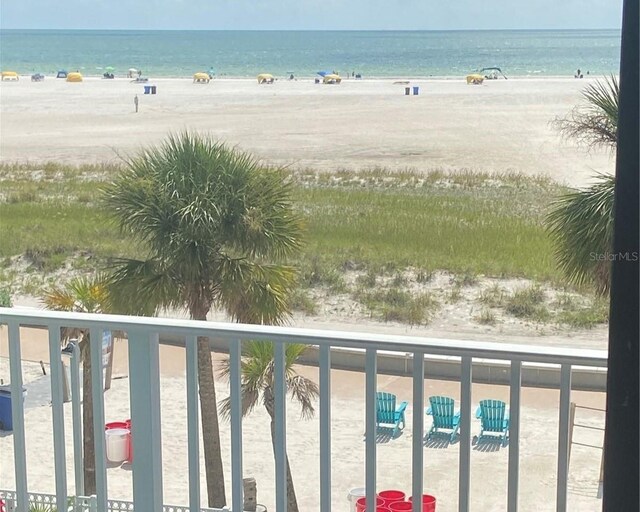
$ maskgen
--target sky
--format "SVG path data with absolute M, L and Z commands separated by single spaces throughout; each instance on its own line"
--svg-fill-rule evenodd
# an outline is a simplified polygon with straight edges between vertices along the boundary
M 0 29 L 86 29 L 245 30 L 444 30 L 467 29 L 558 29 L 621 28 L 622 0 L 60 0 L 0 0 Z

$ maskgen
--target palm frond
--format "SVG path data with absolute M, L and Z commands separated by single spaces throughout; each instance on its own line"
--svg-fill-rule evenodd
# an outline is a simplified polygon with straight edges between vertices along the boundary
M 554 123 L 564 137 L 573 139 L 582 144 L 592 147 L 603 146 L 615 150 L 617 143 L 617 130 L 619 95 L 619 85 L 616 77 L 613 75 L 605 77 L 603 81 L 597 81 L 593 84 L 589 84 L 582 93 L 586 103 L 573 109 L 570 113 L 563 118 L 556 118 Z
M 608 256 L 612 248 L 613 226 L 613 208 L 615 177 L 600 175 L 597 182 L 588 188 L 571 192 L 561 197 L 553 203 L 552 208 L 547 217 L 547 228 L 554 242 L 556 258 L 561 269 L 569 280 L 578 285 L 593 283 L 598 294 L 608 293 L 610 280 L 609 273 L 610 262 Z

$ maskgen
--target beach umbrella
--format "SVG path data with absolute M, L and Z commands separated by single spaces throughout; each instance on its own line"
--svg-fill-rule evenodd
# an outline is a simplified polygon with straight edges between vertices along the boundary
M 258 83 L 272 83 L 274 79 L 273 75 L 264 73 L 263 74 L 259 74 L 257 77 Z
M 322 77 L 326 77 L 324 76 L 328 75 L 332 74 L 332 71 L 319 71 L 316 73 Z
M 106 71 L 114 71 L 115 68 L 111 66 L 108 66 L 104 68 Z

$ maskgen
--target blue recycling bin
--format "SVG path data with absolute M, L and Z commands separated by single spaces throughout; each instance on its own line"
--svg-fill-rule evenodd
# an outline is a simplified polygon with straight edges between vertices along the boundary
M 413 95 L 418 95 L 419 93 L 419 86 L 413 86 Z
M 145 85 L 144 88 L 144 94 L 150 94 L 151 90 L 151 86 L 147 85 Z
M 12 405 L 11 399 L 12 399 L 11 390 L 9 384 L 4 386 L 0 386 L 0 430 L 5 431 L 13 431 Z M 23 387 L 23 400 L 26 393 L 26 388 Z

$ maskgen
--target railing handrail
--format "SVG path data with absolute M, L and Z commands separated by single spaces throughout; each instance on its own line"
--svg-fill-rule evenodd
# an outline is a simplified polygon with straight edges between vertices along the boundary
M 359 348 L 373 348 L 406 352 L 421 351 L 429 354 L 494 359 L 601 367 L 607 367 L 607 350 L 575 349 L 570 348 L 437 338 L 311 329 L 290 327 L 202 321 L 175 318 L 147 317 L 50 311 L 33 308 L 0 308 L 0 324 L 15 322 L 23 326 L 37 326 L 39 320 L 47 325 L 68 324 L 78 327 L 89 327 L 97 325 L 114 330 L 147 329 L 159 333 L 205 336 L 228 340 L 277 340 L 289 343 L 298 343 L 322 346 L 326 345 Z

